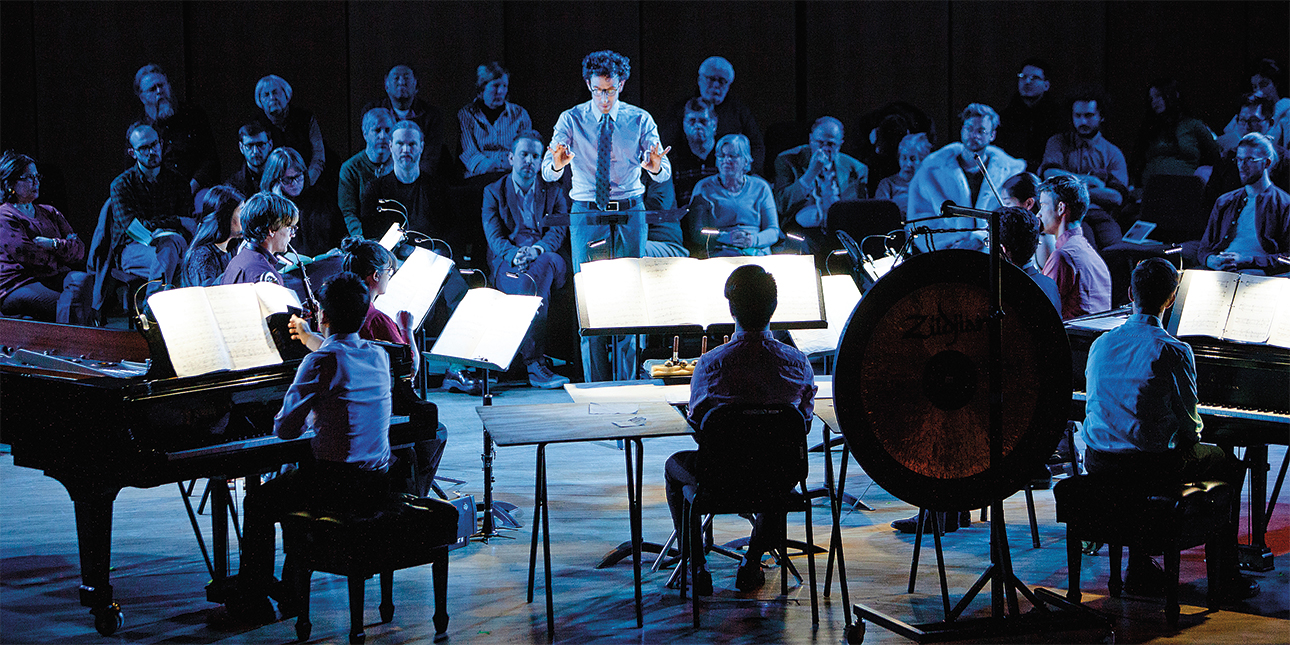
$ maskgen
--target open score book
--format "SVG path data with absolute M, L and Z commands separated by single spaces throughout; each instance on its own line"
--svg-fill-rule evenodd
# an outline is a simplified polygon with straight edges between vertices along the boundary
M 820 278 L 811 255 L 773 255 L 769 256 L 698 259 L 692 258 L 627 258 L 583 263 L 574 278 L 580 326 L 584 336 L 617 333 L 648 333 L 654 329 L 680 332 L 703 332 L 722 325 L 733 329 L 733 322 L 724 293 L 724 283 L 734 269 L 744 264 L 758 264 L 775 277 L 779 303 L 771 320 L 771 329 L 827 328 Z
M 1178 336 L 1208 336 L 1230 341 L 1271 345 L 1290 349 L 1290 278 L 1257 276 L 1206 270 L 1185 270 L 1183 274 L 1169 327 Z
M 293 291 L 279 285 L 261 282 L 253 283 L 174 289 L 153 294 L 147 301 L 155 317 L 177 377 L 193 376 L 221 370 L 239 370 L 282 363 L 282 358 L 272 338 L 266 318 L 276 313 L 300 312 L 301 304 Z

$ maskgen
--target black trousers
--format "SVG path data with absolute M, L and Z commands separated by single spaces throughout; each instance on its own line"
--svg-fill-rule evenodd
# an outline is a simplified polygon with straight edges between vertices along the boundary
M 676 453 L 669 458 L 665 465 L 666 496 L 678 539 L 682 536 L 685 520 L 683 487 L 698 483 L 694 475 L 698 455 L 697 451 L 685 451 Z M 781 541 L 785 523 L 785 513 L 760 513 L 755 516 L 746 555 L 746 562 L 757 563 L 765 552 Z M 701 537 L 697 534 L 693 536 L 691 553 L 700 567 L 704 565 L 705 560 Z

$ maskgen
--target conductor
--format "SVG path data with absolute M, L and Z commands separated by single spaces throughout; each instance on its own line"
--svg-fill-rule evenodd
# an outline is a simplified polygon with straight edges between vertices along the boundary
M 582 75 L 593 99 L 562 112 L 554 128 L 552 138 L 542 162 L 542 177 L 549 182 L 560 181 L 567 165 L 571 169 L 570 247 L 574 273 L 579 272 L 581 263 L 604 257 L 641 257 L 647 236 L 647 223 L 642 212 L 633 213 L 612 228 L 599 217 L 605 213 L 643 210 L 645 188 L 640 170 L 644 168 L 655 182 L 667 182 L 672 170 L 666 155 L 671 149 L 662 147 L 654 119 L 647 111 L 618 100 L 630 73 L 629 59 L 615 52 L 606 50 L 590 53 L 582 61 Z M 585 381 L 601 381 L 613 378 L 605 337 L 584 337 L 581 342 Z M 632 337 L 624 337 L 617 353 L 618 376 L 633 378 Z

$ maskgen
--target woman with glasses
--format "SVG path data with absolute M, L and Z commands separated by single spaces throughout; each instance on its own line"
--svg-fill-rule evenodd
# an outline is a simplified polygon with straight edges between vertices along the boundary
M 308 168 L 300 154 L 291 147 L 279 147 L 272 151 L 265 163 L 260 185 L 261 189 L 289 199 L 299 210 L 299 230 L 292 244 L 294 250 L 306 256 L 314 256 L 322 254 L 337 246 L 345 229 L 334 194 L 327 200 L 316 187 L 308 186 Z
M 772 188 L 765 180 L 750 174 L 752 159 L 749 139 L 740 133 L 721 137 L 716 146 L 717 175 L 704 178 L 695 185 L 691 202 L 691 240 L 696 249 L 702 248 L 707 257 L 769 255 L 771 246 L 779 241 L 781 234 Z
M 34 204 L 39 195 L 41 177 L 32 157 L 7 150 L 0 158 L 0 189 L 3 193 L 3 201 L 0 205 L 0 313 L 6 316 L 28 316 L 38 320 L 68 324 L 89 325 L 92 319 L 92 275 L 73 269 L 83 264 L 87 249 L 62 214 L 51 206 Z
M 296 206 L 284 196 L 262 191 L 248 199 L 243 206 L 240 216 L 243 240 L 238 252 L 224 271 L 220 284 L 268 282 L 284 286 L 283 276 L 278 272 L 276 256 L 287 252 L 289 244 L 296 232 L 299 212 Z
M 228 185 L 220 185 L 211 188 L 204 196 L 199 225 L 193 241 L 186 251 L 181 262 L 179 281 L 181 287 L 208 286 L 218 284 L 232 257 L 228 246 L 233 239 L 241 236 L 242 229 L 239 212 L 245 199 L 238 191 Z

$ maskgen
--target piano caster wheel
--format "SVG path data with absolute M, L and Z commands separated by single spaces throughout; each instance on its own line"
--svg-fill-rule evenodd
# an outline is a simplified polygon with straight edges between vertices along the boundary
M 356 633 L 351 633 L 349 637 L 349 643 L 352 645 L 362 645 L 365 641 L 365 633 L 360 631 Z
M 305 642 L 309 640 L 311 633 L 312 624 L 306 620 L 298 620 L 295 629 L 298 642 Z
M 863 642 L 866 629 L 865 624 L 862 620 L 858 620 L 852 626 L 846 629 L 845 634 L 846 643 L 853 645 L 858 645 Z
M 110 605 L 92 610 L 95 617 L 95 629 L 103 636 L 111 636 L 117 632 L 124 624 L 124 619 L 119 605 L 115 603 Z
M 392 621 L 395 609 L 393 604 L 386 604 L 382 603 L 379 608 L 382 623 L 388 623 Z

